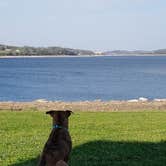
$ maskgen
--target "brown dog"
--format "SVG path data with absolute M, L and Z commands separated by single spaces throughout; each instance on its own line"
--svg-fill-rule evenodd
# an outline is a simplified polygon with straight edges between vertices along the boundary
M 57 166 L 67 166 L 69 165 L 65 162 L 61 160 L 57 162 L 56 165 Z
M 50 114 L 53 119 L 53 128 L 49 137 L 45 145 L 39 162 L 38 166 L 67 166 L 67 164 L 72 147 L 72 143 L 70 135 L 68 129 L 68 117 L 71 115 L 72 111 L 66 110 L 67 111 L 52 110 L 47 112 L 46 113 L 46 114 Z

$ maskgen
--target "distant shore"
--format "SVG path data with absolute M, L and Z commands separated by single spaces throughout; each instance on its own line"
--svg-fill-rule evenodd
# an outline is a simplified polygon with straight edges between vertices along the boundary
M 50 57 L 48 58 L 55 57 L 59 57 L 57 58 L 62 57 L 93 57 L 104 56 L 106 55 L 45 55 L 37 56 L 31 55 L 33 56 L 29 55 L 30 56 L 25 55 L 27 56 L 0 56 L 0 58 L 45 58 Z
M 57 101 L 47 101 L 43 99 L 42 99 L 30 102 L 0 102 L 0 110 L 23 111 L 44 111 L 52 109 L 61 110 L 69 109 L 73 111 L 91 111 L 89 112 L 98 111 L 109 111 L 113 112 L 122 111 L 148 111 L 166 111 L 166 99 L 160 99 L 162 100 L 157 99 L 152 101 L 138 101 L 134 100 L 126 101 L 102 101 L 98 100 L 92 101 L 69 102 Z
M 166 56 L 166 49 L 162 49 L 144 50 L 123 50 L 119 49 L 113 50 L 98 50 L 90 50 L 74 48 L 68 48 L 56 46 L 49 46 L 45 47 L 41 46 L 37 47 L 33 46 L 15 46 L 10 45 L 0 44 L 0 56 L 18 57 L 16 56 L 22 57 L 22 55 L 24 55 L 28 56 L 32 55 L 35 57 L 45 56 L 46 55 L 47 57 L 56 55 L 60 56 L 69 55 L 69 57 L 74 55 L 75 56 L 83 56 L 84 58 L 84 55 L 101 56 L 105 56 L 109 55 L 114 56 L 154 56 L 158 55 L 162 56 Z
M 17 56 L 0 56 L 0 59 L 7 58 L 54 58 L 58 57 L 56 58 L 67 57 L 71 57 L 69 58 L 75 57 L 73 58 L 78 57 L 122 57 L 131 56 L 129 57 L 144 56 L 148 57 L 157 56 L 166 56 L 166 54 L 134 54 L 136 55 L 130 54 L 114 54 L 112 55 L 45 55 L 37 56 L 31 55 L 33 56 L 29 55 L 25 55 L 27 56 L 22 55 L 21 57 L 21 55 Z

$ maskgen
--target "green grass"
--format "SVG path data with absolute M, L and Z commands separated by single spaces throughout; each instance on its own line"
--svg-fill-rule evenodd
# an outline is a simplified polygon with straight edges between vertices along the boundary
M 118 112 L 114 113 L 98 112 L 94 113 L 86 112 L 76 113 L 70 117 L 70 131 L 73 143 L 73 150 L 69 164 L 72 166 L 136 166 L 165 166 L 166 160 L 166 113 L 162 112 Z M 35 166 L 37 162 L 39 154 L 42 150 L 44 144 L 48 137 L 51 127 L 51 118 L 42 112 L 0 112 L 0 166 Z

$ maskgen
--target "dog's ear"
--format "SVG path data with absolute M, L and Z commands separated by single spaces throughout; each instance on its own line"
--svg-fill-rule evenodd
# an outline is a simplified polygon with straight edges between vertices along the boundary
M 66 113 L 66 117 L 68 117 L 72 114 L 70 113 L 74 113 L 70 110 L 66 110 L 65 113 Z
M 51 111 L 47 111 L 46 114 L 48 114 L 53 117 L 57 111 L 53 110 L 49 110 Z

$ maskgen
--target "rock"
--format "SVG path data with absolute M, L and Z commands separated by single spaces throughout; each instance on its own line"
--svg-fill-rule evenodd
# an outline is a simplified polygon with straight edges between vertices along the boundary
M 148 99 L 143 97 L 141 97 L 140 96 L 139 101 L 143 101 L 144 102 L 148 101 Z
M 38 99 L 33 102 L 36 102 L 44 103 L 49 102 L 47 100 L 43 99 Z
M 132 100 L 128 100 L 128 102 L 138 102 L 140 100 L 136 99 L 130 99 Z
M 166 100 L 166 99 L 154 99 L 154 101 L 161 102 L 165 102 Z

